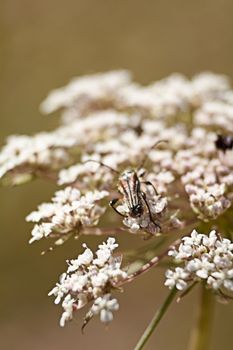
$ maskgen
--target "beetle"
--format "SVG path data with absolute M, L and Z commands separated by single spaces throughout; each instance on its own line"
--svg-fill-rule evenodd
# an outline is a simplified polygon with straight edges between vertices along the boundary
M 215 141 L 215 145 L 217 149 L 222 150 L 225 154 L 226 150 L 230 150 L 233 149 L 233 137 L 229 135 L 224 136 L 224 135 L 219 134 L 218 133 L 217 138 Z
M 160 225 L 154 221 L 149 204 L 147 199 L 146 194 L 141 188 L 141 184 L 149 185 L 153 187 L 156 195 L 158 194 L 155 188 L 151 182 L 147 181 L 141 181 L 137 172 L 133 169 L 127 169 L 121 174 L 120 174 L 119 178 L 118 191 L 122 194 L 125 201 L 127 205 L 129 211 L 129 215 L 133 218 L 137 218 L 142 216 L 145 211 L 144 206 L 146 205 L 149 215 L 151 222 L 160 229 L 161 229 Z M 127 216 L 123 214 L 115 207 L 119 200 L 119 198 L 114 198 L 109 203 L 112 208 L 121 216 L 125 217 Z
M 110 169 L 110 170 L 118 175 L 118 192 L 122 195 L 124 200 L 127 205 L 129 213 L 128 215 L 125 215 L 118 210 L 116 206 L 120 199 L 121 198 L 114 198 L 110 201 L 109 205 L 121 216 L 126 217 L 138 218 L 142 216 L 145 212 L 145 207 L 146 207 L 151 221 L 155 226 L 161 229 L 159 223 L 155 222 L 153 218 L 146 194 L 141 187 L 142 184 L 152 187 L 155 195 L 159 195 L 157 191 L 153 184 L 149 181 L 143 181 L 139 178 L 144 175 L 145 171 L 142 172 L 143 167 L 148 157 L 148 151 L 137 170 L 132 168 L 124 170 L 121 174 L 120 172 L 101 162 L 94 160 L 88 160 L 84 162 L 92 161 Z M 162 142 L 168 142 L 165 140 L 158 140 L 149 150 L 149 151 L 155 147 Z

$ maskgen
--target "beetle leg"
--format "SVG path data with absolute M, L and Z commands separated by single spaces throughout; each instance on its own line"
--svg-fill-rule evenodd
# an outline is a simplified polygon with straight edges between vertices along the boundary
M 123 214 L 119 211 L 118 210 L 115 206 L 119 200 L 119 198 L 115 198 L 113 199 L 109 202 L 109 205 L 114 209 L 117 214 L 123 217 L 127 217 L 127 216 Z
M 149 181 L 144 181 L 140 183 L 144 184 L 148 186 L 151 186 L 153 189 L 156 195 L 158 196 L 159 194 L 156 189 L 154 185 Z
M 161 230 L 161 226 L 157 223 L 155 222 L 152 216 L 151 210 L 149 204 L 147 200 L 146 195 L 144 192 L 141 192 L 142 197 L 147 207 L 150 219 L 153 223 L 155 226 L 159 227 L 160 231 Z
M 141 168 L 140 171 L 139 169 L 137 173 L 139 178 L 141 178 L 146 174 L 146 170 Z

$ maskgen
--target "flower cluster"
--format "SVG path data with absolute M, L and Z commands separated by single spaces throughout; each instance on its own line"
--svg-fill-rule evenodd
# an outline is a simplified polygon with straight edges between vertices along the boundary
M 60 325 L 64 326 L 66 321 L 72 319 L 73 315 L 73 311 L 78 310 L 85 306 L 88 302 L 93 302 L 89 312 L 86 317 L 86 321 L 93 316 L 99 314 L 101 322 L 110 322 L 113 318 L 113 311 L 118 310 L 119 306 L 117 300 L 111 296 L 111 291 L 116 288 L 118 282 L 122 281 L 127 277 L 127 273 L 121 270 L 121 257 L 113 257 L 113 252 L 118 246 L 114 238 L 108 238 L 106 243 L 100 244 L 95 257 L 91 250 L 84 244 L 85 251 L 75 259 L 68 261 L 68 267 L 67 272 L 62 275 L 59 281 L 49 294 L 56 296 L 55 304 L 62 302 L 62 306 L 64 310 L 60 320 Z
M 52 203 L 44 203 L 39 206 L 37 211 L 33 212 L 27 216 L 26 220 L 30 222 L 37 222 L 32 231 L 32 237 L 29 242 L 29 244 L 44 237 L 48 237 L 49 236 L 62 238 L 69 234 L 79 235 L 83 227 L 88 227 L 97 225 L 99 219 L 106 209 L 98 204 L 99 201 L 108 195 L 108 191 L 100 191 L 88 192 L 83 196 L 78 189 L 68 187 L 63 190 L 58 191 L 52 199 Z
M 47 168 L 58 169 L 62 166 L 67 166 L 69 159 L 68 153 L 64 150 L 68 147 L 64 139 L 58 141 L 57 137 L 52 133 L 40 133 L 34 136 L 12 136 L 8 138 L 7 143 L 0 153 L 0 178 L 12 171 L 20 173 L 31 173 L 36 175 L 37 172 L 44 171 L 46 172 Z
M 7 143 L 3 148 L 0 154 L 0 179 L 7 176 L 14 178 L 19 174 L 28 174 L 40 177 L 45 177 L 49 178 L 54 172 L 64 168 L 68 165 L 76 162 L 80 155 L 80 147 L 84 153 L 89 152 L 95 144 L 105 139 L 113 138 L 128 128 L 133 119 L 129 119 L 127 115 L 111 110 L 93 113 L 89 115 L 84 119 L 75 121 L 67 125 L 63 125 L 51 132 L 43 133 L 39 133 L 32 136 L 12 136 L 7 139 Z
M 83 156 L 83 162 L 61 170 L 58 175 L 58 184 L 60 185 L 69 184 L 81 188 L 99 188 L 97 189 L 109 188 L 113 180 L 113 173 L 107 168 L 97 163 L 101 161 L 100 157 L 94 157 L 90 158 L 88 155 L 87 157 Z M 106 159 L 104 164 L 109 164 Z M 95 162 L 92 161 L 94 158 Z
M 143 87 L 138 84 L 132 83 L 125 87 L 117 91 L 117 105 L 124 109 L 139 110 L 143 112 L 159 118 L 165 118 L 173 116 L 180 113 L 189 112 L 192 108 L 196 108 L 208 101 L 211 101 L 222 96 L 229 91 L 230 87 L 227 77 L 206 72 L 193 77 L 194 78 L 190 81 L 184 76 L 180 74 L 174 74 L 158 82 L 153 83 L 146 87 Z
M 51 113 L 60 108 L 64 108 L 65 110 L 63 117 L 64 121 L 69 122 L 77 117 L 81 117 L 85 114 L 89 113 L 93 110 L 111 108 L 111 104 L 117 90 L 129 84 L 131 77 L 128 71 L 123 70 L 121 71 L 114 71 L 107 73 L 101 73 L 83 77 L 73 78 L 70 83 L 66 86 L 52 91 L 42 103 L 40 107 L 42 112 L 46 114 Z
M 197 110 L 194 116 L 194 120 L 195 124 L 203 126 L 206 126 L 220 130 L 222 129 L 226 132 L 230 132 L 231 133 L 233 129 L 233 95 L 231 95 L 231 99 L 230 103 L 229 103 L 222 101 L 213 101 L 205 103 L 199 110 Z
M 224 295 L 224 291 L 228 291 L 233 292 L 233 243 L 229 239 L 223 238 L 215 231 L 211 231 L 209 235 L 201 234 L 194 230 L 191 234 L 191 236 L 187 236 L 182 239 L 182 243 L 177 247 L 175 247 L 169 251 L 169 254 L 179 266 L 172 270 L 170 269 L 166 271 L 166 278 L 165 285 L 171 288 L 175 287 L 179 290 L 185 290 L 191 284 L 198 281 L 202 281 L 206 283 L 207 288 L 210 288 L 219 293 Z
M 52 92 L 41 105 L 43 112 L 50 113 L 61 107 L 63 112 L 60 126 L 51 132 L 41 133 L 31 136 L 15 136 L 10 138 L 0 154 L 0 178 L 9 177 L 13 184 L 29 180 L 34 177 L 44 177 L 57 181 L 59 185 L 69 185 L 85 191 L 104 190 L 114 192 L 116 178 L 110 170 L 93 162 L 85 163 L 89 158 L 113 168 L 119 172 L 131 166 L 137 168 L 146 153 L 150 162 L 147 163 L 148 181 L 152 182 L 160 195 L 166 195 L 168 203 L 174 202 L 174 196 L 182 196 L 185 203 L 184 191 L 188 196 L 190 205 L 197 217 L 205 221 L 215 219 L 231 206 L 233 196 L 232 192 L 233 178 L 232 174 L 233 166 L 232 149 L 223 154 L 216 147 L 216 130 L 232 131 L 232 91 L 227 77 L 206 72 L 195 76 L 190 80 L 178 73 L 147 86 L 141 86 L 133 82 L 130 73 L 122 70 L 74 79 L 66 86 Z M 150 149 L 157 140 L 167 140 L 166 144 L 162 145 L 157 149 Z M 127 225 L 132 227 L 131 220 Z M 174 194 L 174 188 L 179 189 Z
M 163 234 L 161 241 L 167 243 L 192 229 L 201 225 L 211 227 L 214 219 L 214 227 L 226 233 L 225 220 L 232 217 L 233 185 L 233 91 L 226 76 L 205 72 L 188 79 L 179 73 L 145 86 L 133 82 L 131 74 L 126 71 L 113 71 L 74 79 L 66 86 L 52 91 L 42 103 L 40 109 L 45 115 L 61 109 L 60 124 L 51 132 L 43 132 L 30 136 L 10 136 L 0 152 L 0 180 L 2 184 L 18 184 L 38 178 L 48 179 L 59 186 L 68 186 L 57 191 L 49 203 L 42 203 L 37 209 L 27 216 L 26 220 L 35 223 L 29 243 L 48 237 L 55 238 L 58 246 L 71 236 L 77 237 L 81 234 L 124 234 L 128 232 L 153 240 L 145 254 L 140 250 L 140 264 L 136 251 L 130 252 L 134 266 L 141 268 L 129 276 L 121 267 L 121 258 L 112 256 L 117 245 L 112 237 L 100 245 L 95 255 L 85 244 L 85 251 L 75 259 L 68 262 L 68 270 L 50 293 L 56 296 L 55 303 L 61 303 L 64 311 L 60 322 L 61 326 L 71 319 L 74 311 L 91 302 L 91 306 L 84 321 L 84 325 L 97 313 L 103 322 L 110 322 L 119 306 L 111 292 L 122 284 L 131 281 L 137 276 L 159 263 L 153 238 Z M 168 252 L 177 268 L 166 271 L 166 286 L 186 291 L 199 281 L 203 281 L 207 287 L 220 294 L 233 291 L 233 243 L 212 230 L 209 235 L 196 233 L 195 229 L 191 235 L 183 238 L 181 244 Z

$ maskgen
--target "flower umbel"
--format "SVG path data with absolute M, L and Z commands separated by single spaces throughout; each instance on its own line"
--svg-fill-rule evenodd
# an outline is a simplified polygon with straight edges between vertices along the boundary
M 55 193 L 51 203 L 45 203 L 39 206 L 37 211 L 32 212 L 25 220 L 40 223 L 35 225 L 32 231 L 32 237 L 29 242 L 29 244 L 44 237 L 54 236 L 62 239 L 66 235 L 70 234 L 79 235 L 84 227 L 90 227 L 96 225 L 106 208 L 100 206 L 98 202 L 109 194 L 107 191 L 88 191 L 85 195 L 81 195 L 81 192 L 77 189 L 70 187 L 66 187 L 66 188 Z
M 68 261 L 68 267 L 67 272 L 62 275 L 59 282 L 51 291 L 48 295 L 56 295 L 55 304 L 62 302 L 62 306 L 64 310 L 59 324 L 63 327 L 66 321 L 72 319 L 74 311 L 80 309 L 90 302 L 93 303 L 88 314 L 96 315 L 99 314 L 101 322 L 110 322 L 113 318 L 113 313 L 111 312 L 118 310 L 119 306 L 117 300 L 111 297 L 111 292 L 114 290 L 117 283 L 122 281 L 127 277 L 127 273 L 121 269 L 121 257 L 113 257 L 113 252 L 118 246 L 114 238 L 108 238 L 106 243 L 100 244 L 98 249 L 95 254 L 84 244 L 85 251 L 75 259 Z
M 233 292 L 233 242 L 228 239 L 222 237 L 215 231 L 211 231 L 209 235 L 201 234 L 194 230 L 191 234 L 191 236 L 186 236 L 182 239 L 182 243 L 177 248 L 175 247 L 167 254 L 175 259 L 174 260 L 179 266 L 173 270 L 169 269 L 166 273 L 166 278 L 165 285 L 172 289 L 175 286 L 178 290 L 185 290 L 188 286 L 194 282 L 204 281 L 206 287 L 223 296 L 225 292 Z
M 231 238 L 233 190 L 233 91 L 227 76 L 204 72 L 189 79 L 181 74 L 175 74 L 146 86 L 133 82 L 130 72 L 121 70 L 73 79 L 68 85 L 52 91 L 42 103 L 40 109 L 46 115 L 61 110 L 60 124 L 53 130 L 29 136 L 19 135 L 9 137 L 0 153 L 0 183 L 4 185 L 18 185 L 40 178 L 51 182 L 60 187 L 49 202 L 42 203 L 37 209 L 27 216 L 26 220 L 34 223 L 29 244 L 44 238 L 54 238 L 57 247 L 71 237 L 78 238 L 82 235 L 103 235 L 123 237 L 129 233 L 150 240 L 147 245 L 140 241 L 141 246 L 136 249 L 132 243 L 129 250 L 124 251 L 124 268 L 122 268 L 122 255 L 113 255 L 118 245 L 113 237 L 100 244 L 95 253 L 83 243 L 84 252 L 75 259 L 68 261 L 67 271 L 62 274 L 59 281 L 49 294 L 55 296 L 55 304 L 62 304 L 63 311 L 60 321 L 62 327 L 73 318 L 73 313 L 90 303 L 89 309 L 84 320 L 83 327 L 97 314 L 104 323 L 112 321 L 114 312 L 120 307 L 112 293 L 159 265 L 167 268 L 165 285 L 171 290 L 158 310 L 135 349 L 141 350 L 177 294 L 183 296 L 199 283 L 202 291 L 199 329 L 206 339 L 206 323 L 211 320 L 210 313 L 215 295 L 219 298 L 229 301 L 233 292 L 233 243 Z M 201 341 L 198 350 L 207 350 L 206 342 Z

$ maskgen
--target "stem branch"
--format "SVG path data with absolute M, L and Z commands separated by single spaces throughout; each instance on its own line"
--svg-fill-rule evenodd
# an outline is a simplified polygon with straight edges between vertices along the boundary
M 171 248 L 179 244 L 180 244 L 181 240 L 179 239 L 176 241 L 166 249 L 163 253 L 158 256 L 153 257 L 150 261 L 145 264 L 139 269 L 135 272 L 131 274 L 126 278 L 122 281 L 117 284 L 117 286 L 121 286 L 126 283 L 128 283 L 132 281 L 137 277 L 145 273 L 151 269 L 153 267 L 157 266 L 164 257 L 168 255 L 169 250 L 171 250 Z

